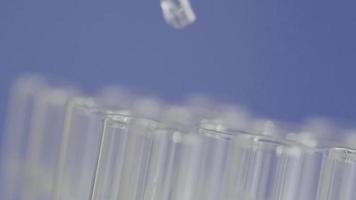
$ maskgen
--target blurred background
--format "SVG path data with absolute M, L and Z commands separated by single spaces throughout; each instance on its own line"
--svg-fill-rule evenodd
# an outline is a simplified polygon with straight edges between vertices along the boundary
M 271 1 L 251 0 L 191 0 L 198 18 L 196 23 L 186 29 L 178 31 L 170 27 L 164 22 L 158 0 L 149 1 L 115 0 L 63 0 L 59 1 L 37 0 L 0 0 L 0 127 L 2 131 L 9 89 L 12 81 L 22 72 L 33 72 L 42 74 L 50 78 L 65 79 L 88 91 L 110 84 L 119 84 L 128 88 L 152 93 L 170 101 L 178 101 L 193 93 L 205 94 L 226 102 L 243 104 L 261 116 L 297 122 L 311 116 L 323 116 L 335 119 L 352 121 L 356 119 L 356 1 L 352 0 L 275 0 Z

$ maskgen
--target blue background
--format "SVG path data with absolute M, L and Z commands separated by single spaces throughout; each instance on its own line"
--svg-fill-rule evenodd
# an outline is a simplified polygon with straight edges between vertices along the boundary
M 196 92 L 210 95 L 226 101 L 240 103 L 248 106 L 251 110 L 264 116 L 293 121 L 298 121 L 308 116 L 321 115 L 337 119 L 356 120 L 356 0 L 272 0 L 268 1 L 256 0 L 193 0 L 193 5 L 196 10 L 198 18 L 197 23 L 185 30 L 177 31 L 166 25 L 162 17 L 158 0 L 59 0 L 0 0 L 0 123 L 3 119 L 10 83 L 21 72 L 38 72 L 50 77 L 57 77 L 69 80 L 81 87 L 89 90 L 113 83 L 117 83 L 132 88 L 151 92 L 172 101 L 182 99 L 185 95 Z

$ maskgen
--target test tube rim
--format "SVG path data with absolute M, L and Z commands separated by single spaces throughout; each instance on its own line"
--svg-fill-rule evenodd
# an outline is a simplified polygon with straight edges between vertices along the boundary
M 347 147 L 333 147 L 329 149 L 329 153 L 328 158 L 343 162 L 356 164 L 356 149 Z

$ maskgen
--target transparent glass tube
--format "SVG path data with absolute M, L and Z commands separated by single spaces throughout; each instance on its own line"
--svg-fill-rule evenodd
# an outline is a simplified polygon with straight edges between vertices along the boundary
M 225 191 L 222 199 L 231 200 L 235 199 L 258 200 L 277 200 L 284 199 L 295 200 L 300 174 L 302 173 L 301 168 L 303 152 L 299 146 L 272 137 L 258 136 L 237 133 L 234 137 L 234 142 L 228 152 L 227 165 L 224 184 Z
M 179 141 L 179 137 L 174 137 L 174 132 L 176 131 L 167 127 L 158 127 L 151 136 L 152 138 L 152 145 L 150 159 L 147 169 L 143 187 L 141 193 L 141 198 L 143 197 L 147 200 L 160 199 L 164 199 L 164 189 L 171 183 L 167 178 L 172 178 L 167 174 L 171 171 L 170 169 L 172 160 L 172 156 L 174 155 L 173 150 L 175 146 L 174 144 Z M 176 136 L 179 134 L 177 131 Z
M 91 188 L 95 177 L 95 173 L 103 129 L 104 120 L 108 115 L 120 114 L 126 111 L 118 110 L 108 110 L 97 104 L 94 99 L 77 97 L 69 101 L 67 108 L 65 122 L 64 130 L 62 138 L 58 171 L 56 175 L 56 180 L 53 195 L 55 200 L 66 200 L 89 199 L 91 194 Z
M 47 84 L 42 78 L 31 75 L 25 75 L 16 80 L 11 90 L 5 135 L 3 141 L 1 154 L 1 175 L 2 183 L 0 195 L 0 199 L 19 199 L 24 186 L 25 174 L 25 169 L 24 165 L 28 147 L 28 140 L 33 119 L 33 115 L 35 104 L 35 98 L 39 93 L 47 88 Z
M 64 127 L 65 107 L 68 98 L 74 94 L 74 90 L 71 88 L 51 88 L 40 93 L 36 99 L 36 103 L 33 116 L 33 120 L 28 143 L 27 155 L 25 161 L 26 174 L 25 187 L 22 197 L 29 200 L 50 199 L 53 184 L 59 157 L 59 150 L 62 132 Z
M 137 118 L 131 118 L 130 124 L 124 124 L 119 120 L 112 118 L 106 121 L 105 126 L 105 130 L 102 142 L 101 152 L 96 175 L 96 179 L 93 190 L 92 200 L 106 199 L 105 200 L 118 199 L 137 200 L 135 199 L 155 200 L 178 199 L 194 199 L 196 195 L 202 161 L 201 157 L 203 149 L 203 141 L 198 133 L 167 125 L 150 120 Z
M 152 152 L 150 161 L 148 164 L 146 176 L 144 176 L 143 183 L 144 187 L 138 191 L 138 199 L 157 200 L 161 200 L 170 199 L 174 200 L 183 199 L 194 199 L 199 178 L 199 172 L 201 165 L 201 155 L 203 148 L 203 142 L 197 132 L 190 132 L 193 130 L 175 129 L 165 128 L 157 130 L 154 136 Z
M 134 117 L 130 117 L 123 121 L 121 115 L 108 117 L 105 121 L 104 130 L 93 191 L 92 200 L 110 199 L 146 199 L 155 198 L 157 189 L 162 185 L 163 174 L 161 173 L 168 158 L 166 150 L 169 148 L 169 130 L 162 128 L 162 124 L 152 120 Z
M 128 122 L 131 120 L 125 116 L 117 115 L 105 119 L 104 126 L 103 135 L 101 143 L 100 148 L 97 167 L 95 175 L 95 180 L 93 184 L 91 198 L 93 200 L 109 200 L 118 198 L 118 191 L 120 183 L 121 178 L 121 174 L 126 153 L 127 143 L 129 131 Z
M 302 172 L 304 172 L 300 174 L 300 180 L 298 184 L 298 187 L 295 200 L 315 200 L 317 195 L 318 187 L 320 176 L 321 175 L 320 171 L 325 154 L 325 149 L 314 148 L 310 148 L 307 147 L 303 148 L 304 151 L 302 163 Z
M 329 151 L 327 156 L 323 163 L 322 173 L 319 187 L 317 200 L 350 200 L 355 199 L 356 193 L 356 150 L 347 148 L 331 148 Z
M 212 199 L 216 198 L 220 195 L 222 186 L 221 170 L 225 167 L 225 155 L 229 142 L 230 141 L 221 135 L 209 133 L 199 129 L 198 127 L 180 126 L 176 124 L 172 125 L 159 123 L 159 124 L 144 131 L 130 131 L 129 136 L 133 139 L 128 141 L 128 147 L 127 159 L 131 160 L 129 163 L 126 159 L 123 166 L 127 166 L 122 172 L 122 176 L 127 178 L 121 179 L 119 190 L 119 199 L 139 199 L 152 200 L 181 199 L 190 200 L 203 198 Z M 133 168 L 130 164 L 140 162 L 140 167 Z M 135 158 L 144 158 L 139 161 L 135 162 Z M 136 151 L 135 155 L 129 154 Z
M 226 164 L 227 154 L 229 149 L 233 143 L 232 135 L 226 134 L 222 132 L 200 128 L 198 133 L 202 135 L 203 145 L 203 149 L 201 157 L 201 168 L 199 171 L 199 176 L 198 183 L 196 189 L 195 199 L 213 200 L 220 199 L 222 194 L 223 189 L 224 177 L 224 172 L 226 168 Z
M 323 161 L 327 152 L 329 148 L 340 145 L 342 138 L 340 135 L 339 139 L 331 134 L 327 134 L 326 131 L 330 132 L 331 130 L 330 126 L 324 122 L 322 123 L 317 121 L 312 123 L 307 123 L 309 128 L 304 128 L 301 130 L 294 130 L 286 134 L 286 139 L 292 141 L 296 142 L 302 145 L 304 150 L 302 168 L 303 172 L 300 176 L 300 180 L 296 200 L 316 200 L 317 194 Z
M 143 199 L 143 190 L 149 164 L 150 159 L 152 154 L 153 143 L 153 139 L 152 135 L 157 124 L 154 121 L 142 119 L 134 119 L 130 124 L 126 147 L 125 152 L 125 156 L 123 162 L 122 169 L 118 191 L 118 199 Z
M 149 165 L 145 189 L 144 188 L 145 199 L 152 200 L 158 199 L 162 200 L 169 199 L 193 199 L 197 196 L 198 186 L 202 161 L 202 156 L 204 149 L 204 142 L 202 134 L 199 134 L 199 130 L 197 126 L 200 119 L 197 119 L 198 113 L 194 110 L 192 110 L 185 106 L 169 106 L 163 113 L 161 118 L 165 124 L 164 128 L 157 129 L 154 135 L 154 141 L 152 159 Z

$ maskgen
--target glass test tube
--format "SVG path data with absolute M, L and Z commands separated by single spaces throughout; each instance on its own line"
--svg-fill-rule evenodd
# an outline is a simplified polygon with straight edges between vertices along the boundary
M 174 107 L 167 110 L 168 112 L 174 120 L 167 120 L 171 123 L 176 124 L 182 123 L 186 129 L 173 129 L 169 131 L 160 131 L 159 136 L 165 138 L 165 142 L 160 145 L 163 153 L 159 157 L 162 161 L 166 160 L 166 164 L 161 164 L 161 170 L 151 174 L 151 177 L 160 177 L 161 184 L 154 184 L 155 179 L 151 178 L 151 184 L 147 184 L 147 188 L 154 186 L 157 188 L 148 190 L 147 194 L 156 194 L 150 196 L 149 200 L 160 199 L 184 199 L 188 200 L 199 199 L 215 199 L 220 196 L 222 187 L 222 172 L 225 166 L 226 152 L 231 141 L 227 135 L 205 129 L 207 127 L 214 129 L 222 129 L 225 124 L 221 124 L 217 121 L 209 119 L 203 119 L 199 118 L 201 113 L 207 113 L 209 118 L 215 114 L 210 111 L 198 109 L 188 109 L 191 111 L 186 113 L 184 107 Z M 181 114 L 177 114 L 176 110 L 181 110 Z
M 233 144 L 229 150 L 224 185 L 225 190 L 222 199 L 231 200 L 235 199 L 252 200 L 287 200 L 294 200 L 296 195 L 299 178 L 301 171 L 302 158 L 303 152 L 300 146 L 271 137 L 263 136 L 258 136 L 242 133 L 234 133 Z
M 199 172 L 201 164 L 201 155 L 203 148 L 203 143 L 198 134 L 195 133 L 174 128 L 165 128 L 156 130 L 153 139 L 150 158 L 145 176 L 143 176 L 143 183 L 144 187 L 137 192 L 136 199 L 158 200 L 173 199 L 171 200 L 184 199 L 194 199 L 198 182 Z
M 293 131 L 287 134 L 286 135 L 286 139 L 296 142 L 302 145 L 304 150 L 302 168 L 303 172 L 300 176 L 300 180 L 297 193 L 296 200 L 315 200 L 317 195 L 323 160 L 328 149 L 329 148 L 340 145 L 340 141 L 342 137 L 339 138 L 333 137 L 330 131 L 336 128 L 331 128 L 331 126 L 323 121 L 316 120 L 311 123 L 311 121 L 306 123 L 305 127 L 301 130 Z
M 298 187 L 296 195 L 295 200 L 315 200 L 316 198 L 318 187 L 320 176 L 320 171 L 325 152 L 325 149 L 304 147 L 303 150 L 304 150 L 302 166 L 302 174 L 300 174 L 300 180 L 298 184 Z
M 24 75 L 15 81 L 11 91 L 9 102 L 9 109 L 7 118 L 6 131 L 3 142 L 1 160 L 1 174 L 0 179 L 2 179 L 0 198 L 3 199 L 18 199 L 24 186 L 25 173 L 25 169 L 24 165 L 28 146 L 28 142 L 32 120 L 35 102 L 35 98 L 39 93 L 47 88 L 46 82 L 40 77 L 33 75 Z
M 92 199 L 137 199 L 154 200 L 163 199 L 193 199 L 196 191 L 196 185 L 198 181 L 201 159 L 202 143 L 197 132 L 189 134 L 185 133 L 176 129 L 151 120 L 134 118 L 129 124 L 128 128 L 119 121 L 112 119 L 106 121 L 106 125 L 100 159 L 98 166 L 97 176 Z
M 129 152 L 136 155 L 129 155 L 135 159 L 137 155 L 135 149 L 142 147 L 136 142 L 140 141 L 144 143 L 147 138 L 143 131 L 149 132 L 150 126 L 156 124 L 151 120 L 134 117 L 132 115 L 150 118 L 156 118 L 160 109 L 161 103 L 155 99 L 144 97 L 146 98 L 135 99 L 132 103 L 132 112 L 130 116 L 116 115 L 111 116 L 105 120 L 104 129 L 98 164 L 93 192 L 91 199 L 117 199 L 122 172 L 124 166 L 123 163 L 127 161 L 127 165 L 135 161 L 126 157 L 128 156 L 124 153 Z M 142 131 L 138 131 L 139 126 Z M 145 126 L 147 130 L 143 130 Z M 128 143 L 132 146 L 128 147 Z
M 286 139 L 292 141 L 296 142 L 302 145 L 304 152 L 303 156 L 302 169 L 303 173 L 300 175 L 300 179 L 298 188 L 298 192 L 296 194 L 296 200 L 315 200 L 316 198 L 320 176 L 320 171 L 323 159 L 328 145 L 327 143 L 313 137 L 313 135 L 307 135 L 299 133 L 298 134 L 292 133 L 286 134 Z
M 200 118 L 202 113 L 207 113 L 205 109 L 197 109 L 193 106 L 168 106 L 162 115 L 162 119 L 167 126 L 166 128 L 158 131 L 157 138 L 160 139 L 155 142 L 160 145 L 156 145 L 162 153 L 156 158 L 162 160 L 160 164 L 161 171 L 156 171 L 150 170 L 151 184 L 147 184 L 147 189 L 146 193 L 149 200 L 158 199 L 184 199 L 186 200 L 195 198 L 200 175 L 199 171 L 202 163 L 202 155 L 204 148 L 204 142 L 200 133 L 199 135 L 199 126 Z M 159 184 L 153 184 L 155 180 L 154 177 L 160 180 Z M 153 165 L 156 163 L 150 163 Z
M 228 141 L 221 137 L 210 136 L 210 134 L 199 132 L 198 128 L 184 129 L 169 126 L 164 128 L 157 128 L 151 136 L 150 142 L 149 161 L 142 169 L 146 169 L 141 174 L 140 184 L 143 184 L 143 187 L 132 194 L 136 194 L 130 199 L 161 200 L 172 199 L 176 200 L 180 199 L 189 200 L 204 198 L 211 199 L 217 198 L 220 193 L 222 179 L 219 173 L 224 166 L 224 155 Z
M 128 123 L 131 119 L 128 117 L 121 115 L 113 116 L 105 119 L 103 133 L 95 176 L 95 178 L 92 189 L 91 200 L 97 199 L 98 200 L 107 200 L 111 199 L 113 200 L 118 198 L 118 191 L 121 178 L 121 174 L 126 150 L 127 140 L 129 132 Z
M 143 199 L 143 194 L 142 192 L 144 187 L 145 179 L 149 165 L 149 162 L 151 157 L 153 145 L 153 135 L 155 127 L 157 123 L 153 121 L 145 119 L 139 119 L 137 118 L 132 120 L 129 127 L 129 132 L 126 145 L 125 154 L 122 165 L 122 169 L 120 178 L 119 182 L 118 193 L 118 199 Z
M 64 126 L 65 108 L 68 98 L 75 94 L 74 89 L 70 88 L 49 88 L 49 89 L 40 93 L 36 99 L 35 111 L 34 111 L 32 128 L 30 129 L 29 145 L 25 162 L 26 172 L 26 178 L 23 198 L 29 200 L 41 200 L 50 199 L 59 157 L 59 150 L 62 132 Z
M 355 199 L 356 193 L 356 150 L 348 148 L 332 148 L 328 151 L 328 155 L 323 163 L 322 173 L 319 187 L 317 200 L 350 200 Z
M 227 153 L 233 142 L 231 135 L 215 130 L 200 128 L 198 133 L 202 135 L 203 145 L 203 149 L 201 157 L 201 167 L 199 171 L 199 177 L 195 197 L 194 199 L 199 199 L 212 200 L 221 199 L 222 195 L 224 179 L 224 172 L 226 168 Z M 221 127 L 216 127 L 219 129 Z
M 94 99 L 77 97 L 69 101 L 67 108 L 63 136 L 60 149 L 59 169 L 56 175 L 56 180 L 53 195 L 54 199 L 59 200 L 77 200 L 84 199 L 86 200 L 90 198 L 92 184 L 94 178 L 101 140 L 104 120 L 109 115 L 126 112 L 122 110 L 118 111 L 112 110 L 108 110 L 98 105 Z

